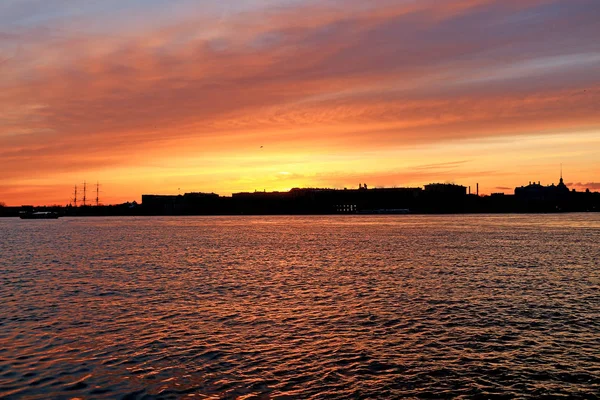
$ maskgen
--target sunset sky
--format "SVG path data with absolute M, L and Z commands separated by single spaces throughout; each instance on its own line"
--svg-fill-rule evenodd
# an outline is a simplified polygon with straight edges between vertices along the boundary
M 482 193 L 507 192 L 532 180 L 556 184 L 563 163 L 565 180 L 572 188 L 600 190 L 600 0 L 587 0 L 102 0 L 1 0 L 0 5 L 0 201 L 8 205 L 69 203 L 74 185 L 100 182 L 104 204 L 140 200 L 142 193 L 174 194 L 196 191 L 228 195 L 233 192 L 311 187 L 418 186 L 433 182 L 452 182 L 474 187 L 478 181 Z

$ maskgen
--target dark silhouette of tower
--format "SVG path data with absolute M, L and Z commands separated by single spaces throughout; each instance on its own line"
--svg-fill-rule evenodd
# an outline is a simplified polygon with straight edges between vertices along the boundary
M 99 182 L 97 182 L 96 187 L 96 197 L 95 202 L 96 200 L 96 206 L 99 206 L 99 186 L 100 188 Z
M 569 191 L 568 187 L 565 184 L 563 178 L 563 169 L 562 164 L 561 162 L 560 172 L 560 176 L 559 183 L 557 186 L 557 187 L 560 191 L 564 193 Z
M 560 169 L 560 176 L 559 185 L 564 185 L 563 176 L 563 166 L 561 162 Z

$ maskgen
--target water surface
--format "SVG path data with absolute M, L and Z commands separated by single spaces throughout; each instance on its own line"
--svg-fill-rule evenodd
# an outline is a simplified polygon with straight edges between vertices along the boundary
M 0 220 L 0 398 L 176 398 L 193 395 L 199 398 L 479 398 L 546 397 L 597 398 L 600 388 L 600 214 L 567 214 L 563 215 L 256 217 L 110 218 L 62 218 L 56 221 Z

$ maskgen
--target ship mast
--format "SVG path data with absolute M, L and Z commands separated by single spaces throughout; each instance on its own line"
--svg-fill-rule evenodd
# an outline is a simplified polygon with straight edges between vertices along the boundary
M 77 185 L 75 185 L 74 188 L 74 195 L 73 199 L 74 207 L 77 207 L 77 200 L 78 202 L 77 195 Z
M 84 180 L 83 186 L 84 184 L 83 189 L 83 205 L 85 208 L 86 204 L 86 194 L 87 192 L 86 183 Z

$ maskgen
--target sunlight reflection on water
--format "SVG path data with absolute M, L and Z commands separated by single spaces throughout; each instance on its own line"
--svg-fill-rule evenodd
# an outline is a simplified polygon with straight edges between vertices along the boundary
M 558 215 L 258 217 L 110 218 L 65 218 L 55 221 L 0 220 L 0 397 L 78 397 L 101 398 L 157 396 L 175 398 L 194 393 L 202 397 L 231 398 L 241 396 L 311 398 L 465 397 L 528 396 L 535 398 L 557 395 L 592 398 L 600 392 L 600 214 Z

